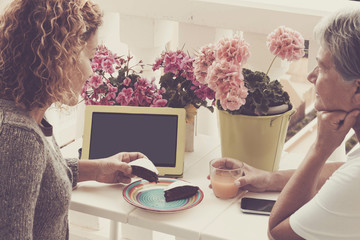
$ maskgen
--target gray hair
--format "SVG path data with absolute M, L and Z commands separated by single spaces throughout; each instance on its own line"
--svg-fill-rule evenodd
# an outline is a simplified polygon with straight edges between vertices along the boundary
M 360 78 L 360 8 L 356 8 L 350 8 L 343 9 L 334 13 L 329 16 L 324 18 L 316 25 L 314 30 L 315 38 L 320 41 L 321 46 L 325 49 L 329 51 L 332 56 L 335 67 L 338 72 L 345 80 L 350 81 Z

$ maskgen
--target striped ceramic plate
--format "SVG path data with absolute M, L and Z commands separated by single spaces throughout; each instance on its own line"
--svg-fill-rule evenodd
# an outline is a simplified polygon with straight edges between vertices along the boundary
M 182 180 L 167 178 L 159 178 L 159 183 L 151 183 L 145 180 L 136 181 L 130 184 L 124 188 L 123 192 L 123 196 L 126 201 L 134 206 L 147 210 L 159 212 L 174 212 L 183 210 L 188 209 L 197 205 L 201 202 L 204 196 L 203 192 L 199 189 L 197 193 L 193 196 L 189 198 L 168 202 L 165 201 L 164 192 L 164 188 L 170 184 L 176 181 L 182 181 Z

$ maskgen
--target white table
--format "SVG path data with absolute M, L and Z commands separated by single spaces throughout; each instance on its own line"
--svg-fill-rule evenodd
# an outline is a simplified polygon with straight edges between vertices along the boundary
M 207 177 L 209 170 L 209 161 L 221 155 L 220 143 L 218 139 L 203 135 L 195 136 L 195 152 L 185 154 L 185 169 L 183 179 L 191 182 L 199 186 L 204 191 L 204 199 L 200 204 L 193 208 L 180 212 L 163 214 L 147 211 L 134 207 L 126 202 L 122 196 L 122 191 L 125 186 L 121 184 L 103 184 L 91 181 L 78 183 L 78 188 L 73 191 L 70 208 L 72 210 L 112 220 L 112 230 L 111 239 L 117 239 L 117 222 L 173 235 L 178 239 L 199 240 L 239 239 L 239 235 L 245 239 L 266 239 L 267 223 L 269 217 L 241 213 L 239 205 L 239 196 L 233 199 L 223 200 L 216 198 L 209 186 L 209 181 Z M 79 143 L 75 142 L 62 150 L 65 156 L 77 153 Z M 276 199 L 278 193 L 263 193 L 254 195 L 260 197 Z

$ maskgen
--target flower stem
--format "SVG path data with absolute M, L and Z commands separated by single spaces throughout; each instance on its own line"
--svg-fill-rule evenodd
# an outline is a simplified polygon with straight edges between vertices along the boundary
M 270 64 L 270 65 L 266 73 L 267 76 L 274 62 L 277 57 L 277 55 L 275 55 L 275 56 Z

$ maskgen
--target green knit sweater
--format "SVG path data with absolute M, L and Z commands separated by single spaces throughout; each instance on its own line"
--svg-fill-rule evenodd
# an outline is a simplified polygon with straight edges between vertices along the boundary
M 76 185 L 78 163 L 77 159 L 63 159 L 60 150 L 52 136 L 53 147 L 46 137 L 43 130 L 32 118 L 29 113 L 20 109 L 15 106 L 14 102 L 0 99 L 0 239 L 13 240 L 11 239 L 25 240 L 29 239 L 40 240 L 57 240 L 68 239 L 68 212 L 71 195 L 72 187 Z

